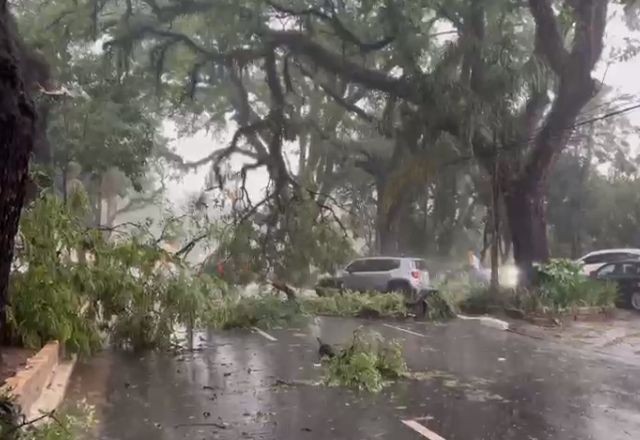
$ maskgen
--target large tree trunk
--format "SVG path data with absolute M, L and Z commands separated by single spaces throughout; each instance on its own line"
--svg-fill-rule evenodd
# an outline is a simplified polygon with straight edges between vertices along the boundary
M 598 91 L 599 82 L 590 75 L 602 53 L 608 1 L 604 0 L 584 0 L 569 2 L 575 23 L 573 36 L 570 47 L 566 47 L 564 37 L 551 0 L 529 0 L 529 8 L 536 24 L 535 52 L 544 59 L 558 79 L 551 108 L 545 114 L 547 94 L 533 94 L 527 104 L 522 122 L 528 139 L 533 140 L 532 145 L 519 170 L 512 170 L 511 158 L 500 163 L 501 188 L 504 193 L 509 227 L 512 235 L 514 258 L 521 272 L 521 283 L 530 284 L 532 280 L 532 263 L 545 261 L 549 258 L 546 224 L 544 192 L 548 173 L 558 156 L 566 146 L 576 121 L 582 109 Z
M 380 197 L 376 205 L 376 248 L 379 255 L 391 255 L 397 252 L 397 239 L 389 213 L 385 208 Z
M 28 173 L 28 165 L 34 142 L 35 115 L 28 91 L 23 80 L 21 62 L 22 55 L 15 25 L 9 13 L 6 0 L 0 0 L 0 335 L 6 335 L 6 316 L 5 311 L 8 299 L 8 286 L 14 247 L 14 241 L 23 204 Z
M 380 255 L 397 255 L 403 250 L 401 244 L 402 221 L 404 216 L 409 216 L 409 201 L 405 194 L 392 200 L 387 194 L 388 179 L 378 178 L 376 185 L 376 190 L 378 194 L 376 205 L 376 228 L 377 250 Z
M 434 196 L 434 228 L 435 240 L 437 248 L 437 254 L 442 257 L 449 257 L 453 246 L 456 230 L 456 226 L 455 222 L 456 218 L 458 189 L 457 184 L 457 175 L 449 169 L 439 174 L 436 184 Z
M 531 279 L 533 263 L 546 261 L 549 257 L 549 252 L 546 228 L 546 217 L 544 192 L 541 184 L 518 184 L 510 188 L 504 195 L 509 227 L 512 239 L 514 259 L 523 278 L 523 283 L 528 283 Z

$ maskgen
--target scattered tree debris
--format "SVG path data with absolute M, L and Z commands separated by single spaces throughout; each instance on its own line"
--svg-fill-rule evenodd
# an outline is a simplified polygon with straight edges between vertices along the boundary
M 361 327 L 353 332 L 353 338 L 350 344 L 333 357 L 327 360 L 327 376 L 324 383 L 331 385 L 341 386 L 374 392 L 378 392 L 389 382 L 403 376 L 407 370 L 400 344 L 394 341 L 388 343 L 380 334 L 370 331 L 366 332 Z
M 95 423 L 93 407 L 83 403 L 66 409 L 61 414 L 54 410 L 43 413 L 39 416 L 28 420 L 23 413 L 13 398 L 5 395 L 0 395 L 0 440 L 34 440 L 47 439 L 72 440 L 84 434 L 88 434 Z
M 332 346 L 323 342 L 318 336 L 317 338 L 316 338 L 319 344 L 319 348 L 318 352 L 321 359 L 324 358 L 333 358 L 335 355 L 335 353 Z
M 408 303 L 402 295 L 394 293 L 345 293 L 341 295 L 320 297 L 298 297 L 294 301 L 290 295 L 287 300 L 269 295 L 250 297 L 236 297 L 228 296 L 217 300 L 214 306 L 210 308 L 211 312 L 208 322 L 212 327 L 225 329 L 257 327 L 261 329 L 305 324 L 309 317 L 314 315 L 327 316 L 356 317 L 367 319 L 392 318 L 397 319 L 407 318 L 414 304 Z M 424 315 L 433 320 L 450 319 L 456 315 L 446 300 L 436 293 L 432 293 L 420 299 L 417 303 L 424 311 L 413 315 Z M 278 284 L 283 288 L 290 288 L 289 286 Z
M 174 425 L 174 428 L 191 427 L 215 427 L 221 429 L 227 429 L 228 425 L 224 423 L 216 422 L 212 422 L 208 423 L 204 422 L 194 422 L 192 423 L 186 423 L 178 424 Z
M 294 290 L 290 286 L 283 282 L 275 280 L 274 280 L 269 283 L 277 290 L 285 294 L 286 296 L 288 301 L 295 301 L 297 300 L 297 296 Z
M 341 295 L 301 299 L 302 307 L 304 311 L 313 315 L 340 316 L 345 316 L 367 318 L 371 319 L 380 318 L 403 318 L 407 317 L 407 307 L 405 299 L 402 295 L 394 293 L 345 293 Z

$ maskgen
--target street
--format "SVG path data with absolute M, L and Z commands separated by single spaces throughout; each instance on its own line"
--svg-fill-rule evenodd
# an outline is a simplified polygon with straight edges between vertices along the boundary
M 633 439 L 640 430 L 640 376 L 635 358 L 609 358 L 599 353 L 486 327 L 475 321 L 455 320 L 445 324 L 409 322 L 362 321 L 353 319 L 318 318 L 308 328 L 255 331 L 211 332 L 195 336 L 196 351 L 176 354 L 166 353 L 134 354 L 107 352 L 77 366 L 68 394 L 68 402 L 84 398 L 96 407 L 98 421 L 96 439 L 315 439 L 381 439 L 406 440 L 426 438 L 431 440 L 512 439 L 601 440 Z M 318 359 L 316 335 L 329 344 L 347 343 L 358 325 L 367 325 L 389 339 L 401 340 L 409 369 L 419 378 L 400 381 L 375 394 L 317 385 L 322 375 Z

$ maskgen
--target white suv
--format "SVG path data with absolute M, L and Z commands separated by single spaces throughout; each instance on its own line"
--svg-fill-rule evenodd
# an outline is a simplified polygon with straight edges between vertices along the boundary
M 345 289 L 357 291 L 400 292 L 407 294 L 413 294 L 428 289 L 430 281 L 426 261 L 422 259 L 402 257 L 374 257 L 357 259 L 350 263 L 345 269 L 341 277 L 342 284 Z

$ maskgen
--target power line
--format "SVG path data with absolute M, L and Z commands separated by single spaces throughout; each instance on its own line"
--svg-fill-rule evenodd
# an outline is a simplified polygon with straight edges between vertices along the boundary
M 631 105 L 621 109 L 612 111 L 598 117 L 593 118 L 585 121 L 578 122 L 570 128 L 573 129 L 581 126 L 586 125 L 603 120 L 629 112 L 640 108 L 640 103 L 636 103 L 638 104 Z
M 528 147 L 533 143 L 539 134 L 544 128 L 544 126 L 536 130 L 537 131 L 532 136 L 523 143 L 517 143 L 499 148 L 495 148 L 486 154 L 473 154 L 456 158 L 441 164 L 442 167 L 446 167 L 456 165 L 479 158 L 494 158 L 500 153 L 514 151 L 522 147 Z M 562 129 L 562 131 L 573 130 L 579 127 L 590 124 L 624 114 L 635 110 L 640 109 L 640 102 L 617 110 L 613 110 L 602 115 L 577 122 L 568 127 Z M 563 135 L 559 134 L 551 138 L 551 140 L 558 139 Z
M 592 106 L 590 106 L 582 111 L 579 115 L 579 117 L 591 118 L 595 116 L 602 111 L 608 111 L 612 108 L 619 103 L 622 104 L 626 104 L 630 103 L 633 99 L 633 95 L 627 93 L 623 93 L 616 96 L 606 101 L 604 101 Z

